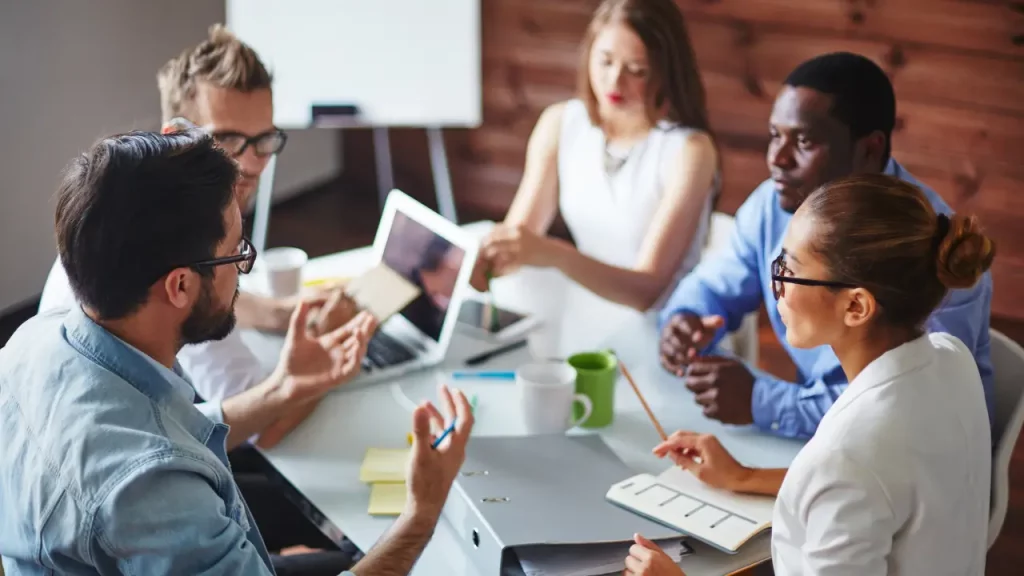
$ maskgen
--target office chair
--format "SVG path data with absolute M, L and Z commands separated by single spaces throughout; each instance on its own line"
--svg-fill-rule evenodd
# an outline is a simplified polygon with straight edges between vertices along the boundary
M 992 546 L 1001 531 L 1007 511 L 1009 498 L 1009 467 L 1013 451 L 1024 422 L 1024 348 L 995 329 L 990 329 L 991 357 L 994 375 L 994 399 L 993 432 L 994 444 L 990 518 L 988 533 L 988 548 Z

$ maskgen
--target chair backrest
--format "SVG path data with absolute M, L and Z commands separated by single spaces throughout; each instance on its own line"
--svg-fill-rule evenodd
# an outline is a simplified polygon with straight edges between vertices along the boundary
M 726 337 L 721 343 L 724 348 L 731 351 L 751 365 L 757 366 L 759 358 L 758 313 L 754 312 L 746 316 L 738 329 Z M 712 257 L 716 253 L 728 247 L 735 229 L 735 219 L 731 215 L 716 211 L 712 213 L 706 243 L 702 251 L 702 258 Z
M 990 333 L 991 345 L 991 359 L 994 377 L 993 406 L 993 434 L 994 444 L 991 507 L 988 544 L 990 548 L 1000 532 L 1006 514 L 1009 497 L 1009 467 L 1012 454 L 1024 421 L 1024 348 L 997 330 L 991 329 Z
M 735 219 L 731 215 L 716 211 L 712 212 L 708 232 L 707 240 L 701 255 L 705 257 L 721 250 L 729 245 L 735 226 Z

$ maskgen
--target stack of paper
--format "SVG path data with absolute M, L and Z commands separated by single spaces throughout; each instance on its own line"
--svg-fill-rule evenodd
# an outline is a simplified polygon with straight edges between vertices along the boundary
M 406 499 L 405 472 L 409 449 L 389 449 L 369 448 L 360 469 L 360 481 L 371 485 L 371 492 L 368 513 L 372 515 L 395 516 L 400 515 L 405 506 Z
M 625 560 L 633 541 L 626 542 L 572 545 L 543 545 L 519 547 L 515 550 L 523 570 L 526 576 L 595 576 L 607 574 L 621 574 L 625 569 Z M 682 538 L 655 541 L 677 564 L 685 556 L 691 554 L 692 550 Z

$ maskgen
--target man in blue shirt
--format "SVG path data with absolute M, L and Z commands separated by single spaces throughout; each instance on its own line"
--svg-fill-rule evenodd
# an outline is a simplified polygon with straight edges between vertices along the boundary
M 737 329 L 744 315 L 757 311 L 762 302 L 773 303 L 770 266 L 779 253 L 785 229 L 793 213 L 816 188 L 834 179 L 856 173 L 883 172 L 920 186 L 938 212 L 951 213 L 951 209 L 936 193 L 915 179 L 890 156 L 892 131 L 895 124 L 895 95 L 887 75 L 869 59 L 848 52 L 823 55 L 801 64 L 788 76 L 772 110 L 767 163 L 772 177 L 760 185 L 737 211 L 731 246 L 723 253 L 705 261 L 680 282 L 658 317 L 661 330 L 660 357 L 665 369 L 684 378 L 706 416 L 730 424 L 750 424 L 784 437 L 805 438 L 812 436 L 825 413 L 848 384 L 835 353 L 828 346 L 803 351 L 789 346 L 775 305 L 768 305 L 768 315 L 775 334 L 796 365 L 799 374 L 795 383 L 775 378 L 737 360 L 712 354 L 723 333 Z M 992 281 L 988 272 L 973 289 L 953 291 L 928 321 L 927 329 L 949 333 L 961 339 L 974 353 L 985 389 L 990 415 L 992 411 L 992 368 L 990 360 L 989 322 Z
M 210 135 L 193 130 L 169 135 L 134 133 L 106 138 L 71 163 L 58 192 L 56 216 L 57 242 L 61 261 L 80 306 L 53 310 L 24 323 L 0 352 L 0 554 L 8 574 L 274 574 L 274 563 L 229 470 L 227 449 L 288 410 L 328 392 L 359 368 L 360 340 L 352 324 L 321 335 L 308 330 L 312 301 L 302 301 L 292 315 L 278 371 L 267 382 L 218 403 L 195 406 L 195 391 L 175 358 L 182 346 L 224 337 L 234 327 L 239 274 L 250 272 L 257 253 L 243 235 L 241 214 L 233 192 L 239 168 Z M 443 443 L 433 450 L 431 430 L 445 426 L 438 410 L 425 403 L 414 410 L 407 507 L 387 536 L 352 569 L 357 574 L 406 574 L 430 538 L 464 454 L 473 419 L 466 397 L 443 388 L 440 393 L 456 426 Z

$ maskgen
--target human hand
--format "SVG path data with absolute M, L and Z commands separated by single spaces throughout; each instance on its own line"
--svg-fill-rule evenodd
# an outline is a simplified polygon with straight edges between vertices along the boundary
M 700 317 L 695 314 L 687 312 L 681 312 L 672 316 L 666 324 L 662 332 L 660 346 L 660 357 L 663 368 L 674 375 L 682 377 L 685 373 L 686 366 L 695 359 L 700 352 L 712 341 L 717 330 L 726 325 L 723 316 L 713 315 Z
M 629 550 L 629 555 L 626 559 L 624 575 L 629 576 L 685 576 L 681 568 L 656 544 L 636 533 L 634 537 L 634 543 Z
M 499 224 L 494 228 L 482 247 L 481 252 L 486 259 L 491 263 L 491 271 L 496 276 L 505 275 L 513 272 L 523 266 L 530 266 L 547 267 L 553 265 L 549 238 L 536 233 L 524 226 L 514 226 Z
M 465 450 L 474 421 L 471 407 L 464 394 L 458 389 L 453 393 L 443 384 L 438 390 L 448 417 L 442 417 L 438 409 L 428 402 L 419 405 L 413 413 L 413 443 L 407 471 L 408 501 L 406 512 L 436 522 L 446 501 L 453 482 L 465 459 Z M 440 435 L 455 419 L 455 428 L 436 449 L 432 447 L 435 437 L 432 432 L 432 428 Z
M 376 320 L 367 312 L 362 312 L 342 327 L 321 336 L 313 335 L 308 328 L 308 319 L 311 308 L 317 305 L 323 305 L 324 301 L 302 300 L 293 313 L 276 371 L 289 388 L 290 397 L 301 402 L 324 394 L 331 389 L 349 380 L 359 373 L 368 342 L 376 327 Z
M 703 413 L 706 417 L 718 420 L 727 424 L 744 425 L 753 423 L 752 408 L 752 399 L 755 377 L 743 363 L 734 359 L 717 356 L 707 356 L 690 363 L 685 382 L 686 387 L 695 394 L 695 401 L 703 407 Z
M 324 291 L 325 304 L 312 315 L 310 327 L 313 333 L 317 335 L 323 335 L 340 327 L 351 321 L 359 311 L 356 302 L 348 296 L 343 287 L 338 286 Z
M 470 277 L 470 285 L 479 292 L 488 292 L 490 289 L 490 281 L 492 264 L 481 252 L 476 261 Z
M 678 431 L 653 449 L 653 454 L 660 458 L 669 457 L 679 466 L 689 471 L 701 481 L 713 487 L 739 492 L 745 480 L 750 476 L 751 470 L 738 463 L 721 445 L 714 435 L 683 431 Z

